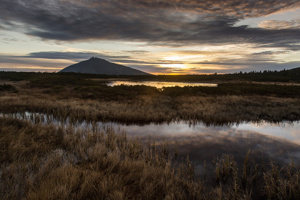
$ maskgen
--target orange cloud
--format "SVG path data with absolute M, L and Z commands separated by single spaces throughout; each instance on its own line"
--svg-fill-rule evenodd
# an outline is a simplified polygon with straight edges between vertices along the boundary
M 265 29 L 271 29 L 275 30 L 286 29 L 299 29 L 300 27 L 300 19 L 298 19 L 296 20 L 287 21 L 271 20 L 261 22 L 258 26 Z

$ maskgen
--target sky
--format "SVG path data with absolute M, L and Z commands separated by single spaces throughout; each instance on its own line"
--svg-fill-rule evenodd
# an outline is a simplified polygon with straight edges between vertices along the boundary
M 27 71 L 56 72 L 72 64 L 94 57 L 98 57 L 116 63 L 154 74 L 192 74 L 225 73 L 288 69 L 300 67 L 300 0 L 228 0 L 224 1 L 214 0 L 0 0 L 0 71 Z

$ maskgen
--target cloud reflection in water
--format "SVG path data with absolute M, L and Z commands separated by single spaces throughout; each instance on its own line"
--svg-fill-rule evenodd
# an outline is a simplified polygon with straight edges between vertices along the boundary
M 125 130 L 129 136 L 138 137 L 144 142 L 148 141 L 149 137 L 158 144 L 168 142 L 170 149 L 174 150 L 176 147 L 181 155 L 188 155 L 193 162 L 199 165 L 203 164 L 204 160 L 209 161 L 214 160 L 224 154 L 232 154 L 238 163 L 242 163 L 245 156 L 248 150 L 251 150 L 252 156 L 256 161 L 268 164 L 271 160 L 280 164 L 287 163 L 289 164 L 293 161 L 295 165 L 300 166 L 300 124 L 299 122 L 292 124 L 285 123 L 279 124 L 262 123 L 258 124 L 252 123 L 248 123 L 230 126 L 206 126 L 202 124 L 191 126 L 183 122 L 178 123 L 164 124 L 159 125 L 153 124 L 141 126 L 135 125 L 129 125 L 131 126 L 113 124 L 115 126 L 119 126 L 121 130 Z

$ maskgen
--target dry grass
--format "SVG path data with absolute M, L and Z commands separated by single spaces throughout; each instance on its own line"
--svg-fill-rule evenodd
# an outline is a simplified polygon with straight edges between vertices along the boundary
M 7 82 L 15 87 L 20 92 L 16 93 L 10 92 L 1 93 L 0 98 L 0 113 L 13 113 L 29 111 L 55 115 L 56 119 L 65 120 L 68 116 L 71 120 L 106 121 L 110 121 L 141 124 L 153 122 L 158 123 L 182 120 L 189 121 L 193 123 L 201 121 L 208 124 L 218 124 L 237 123 L 247 121 L 257 121 L 264 120 L 272 122 L 280 122 L 284 120 L 289 121 L 300 120 L 300 98 L 287 98 L 271 96 L 253 95 L 247 96 L 225 95 L 210 95 L 166 96 L 162 94 L 137 94 L 133 97 L 113 98 L 114 95 L 118 96 L 119 94 L 113 90 L 117 94 L 111 93 L 108 97 L 97 99 L 82 99 L 71 86 L 65 86 L 55 92 L 48 93 L 48 89 L 42 88 L 33 88 L 29 86 L 27 82 Z
M 127 138 L 125 132 L 116 132 L 110 127 L 93 127 L 89 129 L 75 129 L 71 126 L 64 128 L 51 125 L 33 125 L 28 122 L 10 118 L 0 117 L 0 163 L 1 168 L 0 199 L 252 199 L 300 199 L 299 180 L 300 171 L 292 167 L 287 167 L 279 170 L 276 166 L 271 166 L 270 170 L 266 170 L 249 161 L 249 155 L 246 156 L 243 168 L 240 172 L 232 156 L 225 155 L 219 159 L 215 165 L 215 170 L 210 181 L 202 181 L 195 178 L 194 174 L 193 165 L 188 159 L 181 164 L 171 160 L 172 155 L 168 151 L 168 145 L 157 146 L 154 141 L 144 145 L 137 140 Z
M 177 97 L 173 98 L 164 96 L 141 96 L 132 101 L 103 101 L 76 99 L 61 99 L 40 93 L 32 90 L 31 94 L 6 94 L 0 97 L 0 111 L 3 113 L 12 113 L 29 111 L 55 115 L 55 117 L 63 120 L 68 117 L 72 120 L 105 121 L 113 121 L 125 123 L 140 123 L 140 124 L 153 122 L 157 123 L 174 121 L 179 120 L 184 120 L 192 122 L 202 121 L 208 124 L 216 124 L 237 123 L 245 121 L 257 121 L 264 120 L 274 122 L 299 120 L 300 116 L 300 100 L 291 98 L 268 97 L 256 96 L 230 96 L 208 97 Z
M 300 171 L 296 167 L 287 166 L 280 169 L 273 165 L 266 167 L 257 164 L 249 158 L 250 153 L 246 155 L 243 166 L 239 168 L 233 157 L 229 155 L 225 155 L 216 161 L 214 171 L 208 175 L 209 179 L 195 179 L 193 164 L 188 159 L 180 163 L 176 161 L 177 154 L 170 153 L 168 145 L 164 144 L 159 146 L 152 141 L 147 144 L 143 144 L 136 139 L 127 139 L 125 132 L 117 132 L 110 127 L 97 127 L 78 129 L 70 125 L 65 128 L 51 124 L 41 125 L 39 118 L 35 118 L 34 124 L 9 117 L 0 117 L 0 199 L 215 199 L 300 199 Z M 94 124 L 98 121 L 115 121 L 129 123 L 169 122 L 179 120 L 185 120 L 195 123 L 199 120 L 209 124 L 218 124 L 248 121 L 265 121 L 300 120 L 300 100 L 296 98 L 285 98 L 270 96 L 236 96 L 232 95 L 214 96 L 169 96 L 148 94 L 138 95 L 134 98 L 114 99 L 83 99 L 70 94 L 74 91 L 69 87 L 60 87 L 54 88 L 58 93 L 40 88 L 31 88 L 21 83 L 13 85 L 17 89 L 18 93 L 7 91 L 1 93 L 0 100 L 0 113 L 19 113 L 23 116 L 25 111 L 46 114 L 50 120 L 50 115 L 61 121 L 68 119 L 72 122 L 84 120 L 90 121 Z
M 112 128 L 108 127 L 93 132 L 81 130 L 75 130 L 71 127 L 64 129 L 60 127 L 51 126 L 31 125 L 27 122 L 22 122 L 17 120 L 0 118 L 1 127 L 0 131 L 1 137 L 1 199 L 8 199 L 110 199 L 173 199 L 174 195 L 180 199 L 196 198 L 201 190 L 202 184 L 193 182 L 192 178 L 187 178 L 184 170 L 177 174 L 172 167 L 170 160 L 164 156 L 164 151 L 151 146 L 147 152 L 140 142 L 136 140 L 127 140 L 124 133 L 116 134 Z

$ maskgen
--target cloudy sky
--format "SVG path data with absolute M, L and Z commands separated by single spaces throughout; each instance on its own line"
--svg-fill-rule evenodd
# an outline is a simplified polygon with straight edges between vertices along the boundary
M 227 73 L 243 71 L 278 70 L 300 67 L 300 0 L 226 0 L 221 1 L 217 0 L 0 0 L 0 71 L 57 71 L 71 64 L 96 56 L 117 63 L 155 74 L 178 74 L 217 73 Z

